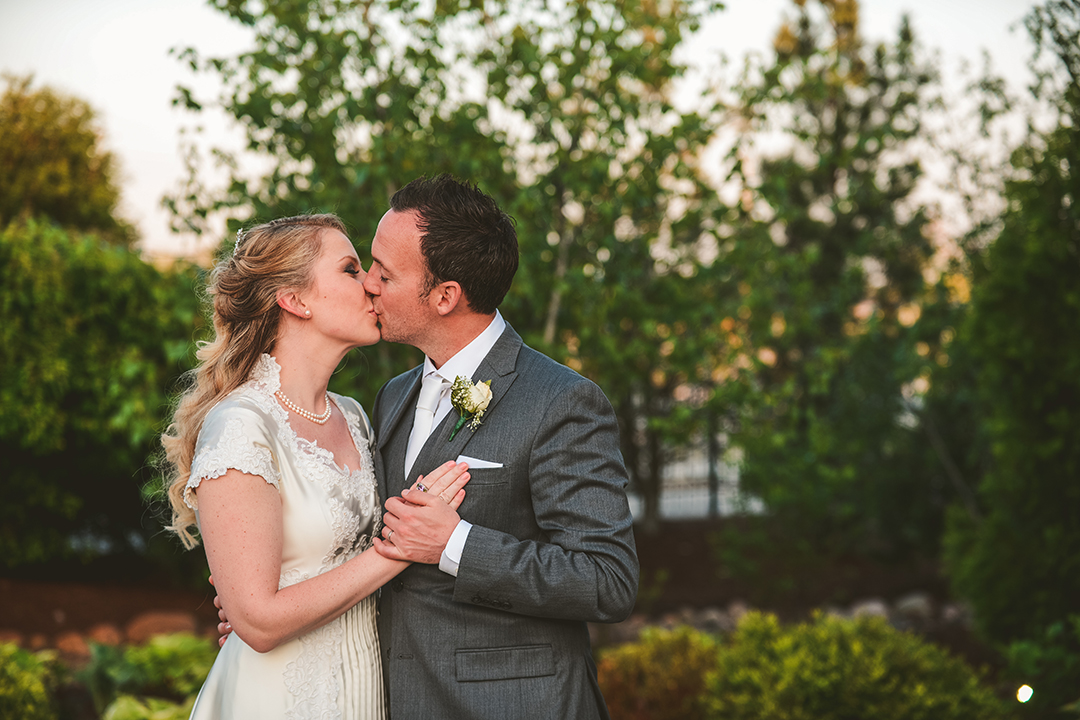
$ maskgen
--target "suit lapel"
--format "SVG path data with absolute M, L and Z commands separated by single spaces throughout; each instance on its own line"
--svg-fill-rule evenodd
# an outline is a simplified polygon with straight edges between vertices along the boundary
M 481 426 L 474 431 L 469 428 L 467 424 L 460 429 L 451 442 L 450 435 L 460 416 L 456 408 L 451 410 L 428 439 L 417 458 L 413 468 L 435 468 L 439 463 L 457 458 L 475 434 L 482 432 L 485 424 L 494 420 L 496 407 L 517 378 L 516 367 L 517 357 L 523 343 L 517 333 L 508 325 L 491 350 L 478 367 L 471 379 L 473 383 L 491 380 L 492 398 L 485 413 Z
M 378 479 L 382 498 L 389 498 L 391 488 L 395 488 L 395 495 L 403 486 L 403 481 L 405 450 L 412 424 L 411 419 L 414 414 L 421 383 L 422 365 L 408 372 L 404 381 L 407 390 L 399 395 L 388 410 L 386 422 L 380 429 L 377 439 L 377 448 L 383 459 L 384 474 Z M 398 427 L 404 435 L 403 441 L 399 436 Z M 403 423 L 403 418 L 409 419 Z

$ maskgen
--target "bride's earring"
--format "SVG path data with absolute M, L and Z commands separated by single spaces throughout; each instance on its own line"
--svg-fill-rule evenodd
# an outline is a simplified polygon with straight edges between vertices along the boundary
M 311 316 L 311 311 L 309 310 L 305 310 L 305 317 L 310 318 Z

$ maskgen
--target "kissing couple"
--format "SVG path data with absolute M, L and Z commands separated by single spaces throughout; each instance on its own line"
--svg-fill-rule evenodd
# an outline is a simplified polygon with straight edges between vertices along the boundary
M 214 581 L 226 639 L 194 706 L 194 720 L 300 718 L 376 719 L 487 718 L 608 718 L 592 658 L 587 622 L 619 622 L 632 611 L 639 579 L 616 416 L 598 386 L 526 345 L 498 310 L 518 267 L 518 243 L 513 220 L 476 186 L 445 175 L 415 180 L 395 193 L 371 243 L 372 266 L 365 272 L 341 220 L 329 214 L 278 219 L 238 234 L 235 251 L 216 265 L 210 278 L 214 337 L 198 348 L 199 363 L 162 439 L 171 469 L 172 530 L 191 548 L 196 524 Z M 373 423 L 356 400 L 326 391 L 329 379 L 348 351 L 381 340 L 412 345 L 425 353 L 424 364 L 386 382 L 371 405 Z

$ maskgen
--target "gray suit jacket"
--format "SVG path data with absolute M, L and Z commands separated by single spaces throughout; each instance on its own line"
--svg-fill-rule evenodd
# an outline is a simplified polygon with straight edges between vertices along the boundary
M 509 325 L 472 378 L 474 382 L 490 380 L 493 396 L 481 425 L 475 432 L 465 426 L 448 442 L 459 413 L 453 409 L 429 437 L 409 474 L 412 479 L 461 454 L 503 464 L 501 468 L 473 469 L 459 514 L 474 525 L 463 550 L 457 579 L 430 565 L 413 565 L 382 589 L 378 624 L 392 718 L 489 718 L 500 720 L 523 718 L 608 718 L 598 687 L 586 622 L 618 622 L 631 612 L 637 595 L 638 569 L 616 418 L 609 402 L 595 384 L 530 348 Z M 377 442 L 375 461 L 381 497 L 400 494 L 405 482 L 404 460 L 423 369 L 418 367 L 388 382 L 377 396 L 373 413 Z

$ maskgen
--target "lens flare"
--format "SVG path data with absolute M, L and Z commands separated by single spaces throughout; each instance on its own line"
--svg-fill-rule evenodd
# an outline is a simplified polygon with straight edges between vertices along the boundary
M 1028 702 L 1033 695 L 1033 690 L 1030 686 L 1025 684 L 1018 688 L 1016 695 L 1019 702 L 1024 703 Z

